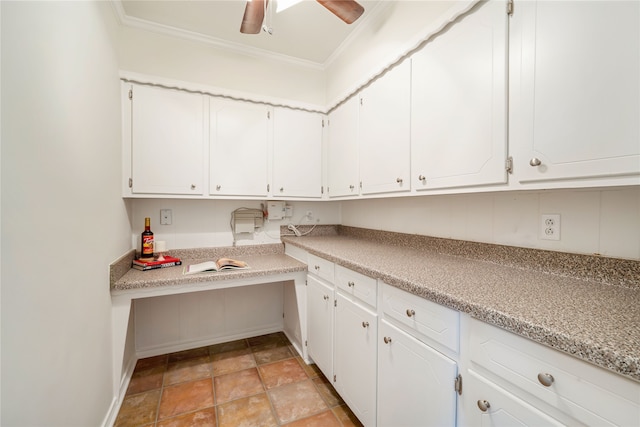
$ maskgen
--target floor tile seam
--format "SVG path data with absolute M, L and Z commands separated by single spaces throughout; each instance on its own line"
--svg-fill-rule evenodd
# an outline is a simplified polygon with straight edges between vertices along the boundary
M 341 396 L 340 399 L 337 404 L 332 406 L 328 400 L 329 399 L 325 397 L 319 388 L 319 386 L 312 378 L 311 381 L 316 390 L 322 399 L 329 409 L 340 406 L 346 403 L 340 403 L 342 400 Z M 329 386 L 333 388 L 333 387 L 329 382 Z
M 218 407 L 218 406 L 226 404 L 232 402 L 250 397 L 253 397 L 267 392 L 267 390 L 263 389 L 262 391 L 251 394 L 245 395 L 222 402 L 218 402 L 214 395 L 214 406 Z M 264 388 L 264 384 L 263 387 Z
M 220 344 L 227 344 L 227 342 L 223 342 L 223 343 L 214 344 L 207 346 L 208 348 L 209 355 L 210 359 L 213 355 L 225 353 L 227 352 L 234 351 L 236 350 L 229 350 L 216 353 L 213 352 L 213 347 Z M 243 348 L 250 348 L 250 346 L 247 339 L 245 338 L 246 339 L 241 339 L 232 341 L 232 342 L 239 341 L 244 341 L 245 347 Z M 241 349 L 236 349 L 239 350 Z
M 158 423 L 159 422 L 163 422 L 167 421 L 172 420 L 172 419 L 202 411 L 212 408 L 216 411 L 216 417 L 217 419 L 217 414 L 216 406 L 215 404 L 213 405 L 204 407 L 176 414 L 170 417 L 164 418 L 160 420 L 158 418 L 154 423 L 154 425 Z
M 281 362 L 288 359 L 295 358 L 295 356 L 289 356 L 291 357 L 286 357 L 282 359 L 277 360 L 268 362 L 267 363 L 259 364 L 256 360 L 256 365 L 259 366 L 266 366 Z M 254 359 L 255 361 L 255 356 Z

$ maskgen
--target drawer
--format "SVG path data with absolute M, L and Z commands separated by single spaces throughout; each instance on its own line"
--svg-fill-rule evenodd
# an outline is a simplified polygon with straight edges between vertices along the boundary
M 304 263 L 307 263 L 308 259 L 308 254 L 305 250 L 295 246 L 289 244 L 285 244 L 285 254 L 300 261 Z
M 309 273 L 313 274 L 333 284 L 334 282 L 334 263 L 332 262 L 309 253 L 307 260 L 308 268 Z
M 526 401 L 532 396 L 550 405 L 580 423 L 602 426 L 609 425 L 636 426 L 640 424 L 640 384 L 631 380 L 530 340 L 471 318 L 470 337 L 470 353 L 471 364 L 475 369 L 484 371 L 506 380 L 506 387 Z
M 339 265 L 335 265 L 335 283 L 338 289 L 342 290 L 345 293 L 359 299 L 374 308 L 377 306 L 377 280 L 351 270 Z
M 386 284 L 382 285 L 382 308 L 385 315 L 398 321 L 423 336 L 457 353 L 459 352 L 459 325 L 460 321 L 459 312 Z

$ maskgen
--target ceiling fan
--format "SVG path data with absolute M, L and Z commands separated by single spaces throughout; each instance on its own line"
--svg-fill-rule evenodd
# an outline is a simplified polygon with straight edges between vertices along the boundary
M 259 34 L 263 26 L 265 11 L 268 5 L 269 0 L 247 0 L 243 19 L 241 25 L 240 32 L 246 34 Z M 355 0 L 315 0 L 346 23 L 350 24 L 357 20 L 364 12 L 364 7 Z

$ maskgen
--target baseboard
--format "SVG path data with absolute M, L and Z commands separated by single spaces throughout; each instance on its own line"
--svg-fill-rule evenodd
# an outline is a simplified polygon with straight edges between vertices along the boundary
M 139 359 L 196 348 L 206 346 L 242 339 L 249 338 L 270 333 L 283 331 L 283 323 L 279 323 L 266 326 L 262 328 L 247 330 L 233 334 L 222 336 L 202 338 L 202 339 L 177 342 L 164 345 L 151 347 L 143 349 L 136 349 L 136 357 Z
M 123 370 L 123 374 L 118 394 L 113 399 L 109 409 L 100 427 L 112 427 L 115 423 L 118 414 L 123 401 L 137 361 L 137 358 L 131 358 L 128 364 Z

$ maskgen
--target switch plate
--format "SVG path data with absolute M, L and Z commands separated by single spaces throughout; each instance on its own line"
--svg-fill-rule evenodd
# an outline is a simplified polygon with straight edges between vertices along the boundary
M 171 225 L 172 223 L 172 210 L 170 209 L 161 209 L 160 212 L 160 224 L 163 225 Z
M 547 240 L 553 240 L 560 241 L 560 214 L 541 214 L 540 231 L 540 239 Z

